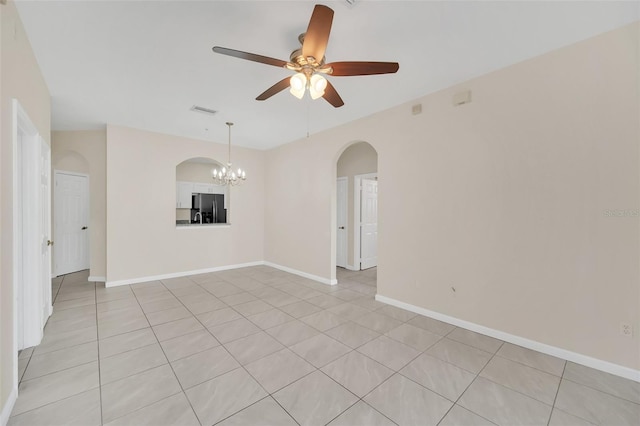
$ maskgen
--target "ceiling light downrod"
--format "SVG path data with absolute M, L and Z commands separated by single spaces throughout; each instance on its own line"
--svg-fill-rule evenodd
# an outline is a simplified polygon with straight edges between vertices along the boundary
M 239 185 L 242 181 L 246 180 L 246 172 L 238 167 L 237 172 L 232 170 L 231 155 L 231 126 L 235 123 L 229 122 L 225 122 L 229 129 L 228 144 L 228 158 L 227 167 L 222 167 L 222 170 L 214 169 L 213 172 L 213 180 L 216 185 L 227 185 L 232 186 Z

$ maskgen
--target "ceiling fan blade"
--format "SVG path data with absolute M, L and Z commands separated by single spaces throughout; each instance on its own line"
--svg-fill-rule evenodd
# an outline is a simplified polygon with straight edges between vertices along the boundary
M 287 63 L 286 61 L 264 56 L 241 51 L 217 46 L 213 47 L 214 52 L 238 58 L 261 63 L 274 66 L 280 67 L 284 67 Z
M 345 102 L 341 98 L 332 84 L 328 80 L 326 85 L 325 92 L 323 96 L 324 99 L 336 108 L 343 106 Z
M 398 72 L 399 64 L 395 62 L 360 62 L 348 61 L 346 62 L 335 62 L 325 65 L 332 67 L 333 71 L 330 75 L 335 76 L 351 76 L 364 75 L 387 74 Z
M 289 87 L 290 83 L 290 77 L 286 77 L 280 81 L 269 88 L 257 97 L 256 100 L 262 101 L 267 99 L 276 94 Z
M 322 61 L 327 46 L 332 24 L 333 17 L 334 13 L 332 9 L 323 5 L 315 5 L 304 39 L 302 47 L 302 53 L 305 58 L 311 56 L 318 62 Z

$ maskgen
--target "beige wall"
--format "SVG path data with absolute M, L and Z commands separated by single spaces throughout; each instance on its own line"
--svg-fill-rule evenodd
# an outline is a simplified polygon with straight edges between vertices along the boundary
M 354 263 L 354 235 L 355 231 L 354 222 L 354 176 L 362 174 L 377 173 L 377 154 L 374 148 L 366 142 L 358 142 L 348 147 L 341 155 L 337 163 L 337 177 L 348 177 L 347 189 L 347 228 L 348 232 L 347 241 L 347 264 L 358 269 Z
M 90 237 L 90 277 L 105 277 L 106 273 L 106 130 L 95 130 L 91 131 L 52 131 L 52 169 L 57 170 L 68 171 L 89 174 L 90 195 L 90 221 L 89 225 Z M 51 220 L 54 227 L 56 220 Z
M 198 157 L 226 158 L 226 145 L 159 134 L 115 126 L 107 126 L 107 281 L 118 281 L 264 260 L 264 185 L 263 174 L 264 152 L 233 147 L 234 165 L 247 170 L 248 178 L 241 186 L 232 188 L 230 196 L 231 226 L 217 226 L 202 228 L 177 229 L 175 223 L 175 199 L 176 165 L 189 158 Z
M 0 241 L 0 407 L 4 407 L 13 387 L 17 367 L 14 363 L 13 348 L 14 329 L 13 314 L 12 264 L 13 260 L 12 249 L 13 231 L 13 182 L 12 99 L 17 98 L 46 142 L 50 143 L 50 99 L 48 90 L 35 58 L 14 4 L 10 0 L 6 5 L 0 6 L 0 132 L 0 227 L 2 236 Z
M 335 277 L 335 165 L 342 148 L 354 141 L 369 141 L 377 151 L 379 182 L 379 244 L 378 291 L 381 295 L 498 330 L 639 370 L 640 366 L 639 339 L 620 336 L 620 322 L 628 322 L 640 331 L 639 217 L 606 217 L 605 209 L 636 209 L 640 207 L 639 161 L 638 23 L 477 78 L 375 115 L 267 152 L 266 186 L 270 203 L 265 206 L 265 260 L 327 278 Z M 452 95 L 463 88 L 473 90 L 473 103 L 453 108 Z M 421 102 L 423 114 L 411 115 L 411 105 Z

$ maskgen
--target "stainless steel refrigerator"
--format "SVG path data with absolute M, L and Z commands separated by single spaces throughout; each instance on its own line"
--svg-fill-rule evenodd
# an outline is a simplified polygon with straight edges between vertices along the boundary
M 224 207 L 224 194 L 205 194 L 199 193 L 197 194 L 193 194 L 192 199 L 192 209 L 191 213 L 192 223 L 200 223 L 196 215 L 199 212 L 202 218 L 201 222 L 204 223 L 226 223 L 226 210 Z

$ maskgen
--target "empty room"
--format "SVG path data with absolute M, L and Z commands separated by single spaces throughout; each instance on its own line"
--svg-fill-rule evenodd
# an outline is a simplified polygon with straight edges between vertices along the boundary
M 640 4 L 636 1 L 242 1 L 188 0 L 66 1 L 0 0 L 0 426 L 233 425 L 277 426 L 470 425 L 640 425 Z

